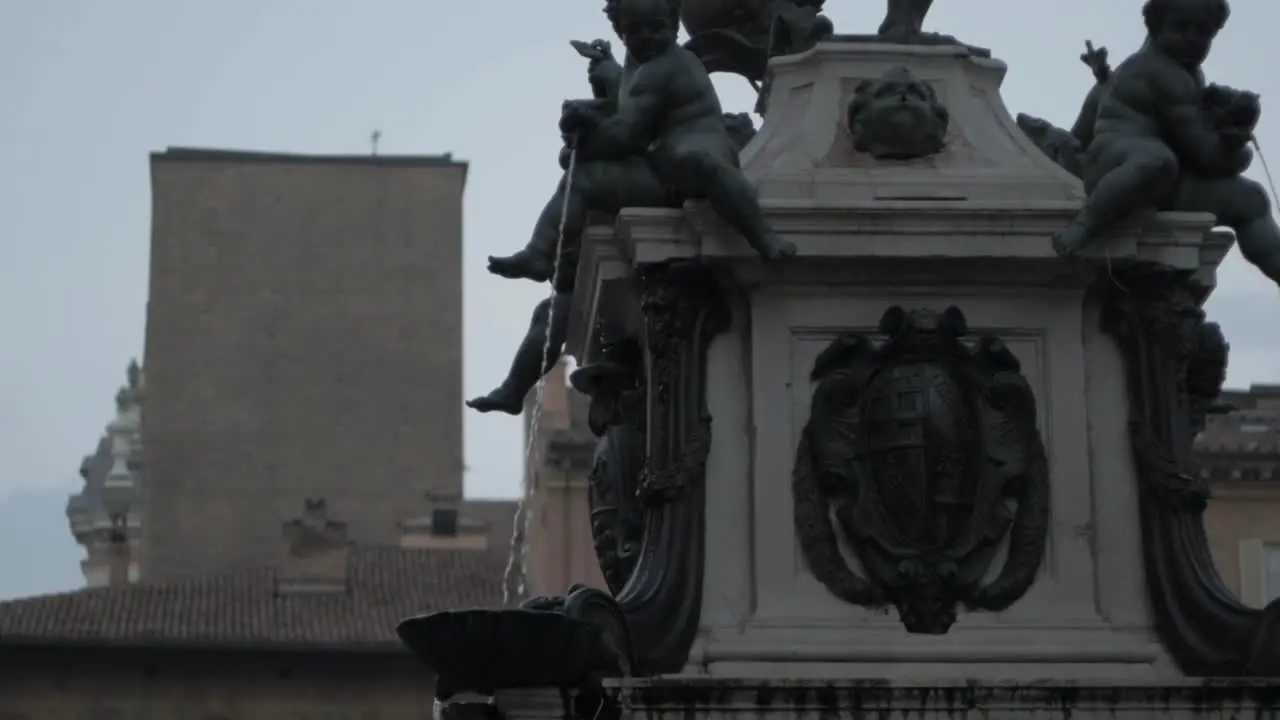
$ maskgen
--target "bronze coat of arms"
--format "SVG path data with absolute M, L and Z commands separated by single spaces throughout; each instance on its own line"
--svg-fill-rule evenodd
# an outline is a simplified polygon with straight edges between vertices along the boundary
M 816 359 L 811 378 L 815 384 L 810 415 L 799 444 L 793 478 L 797 533 L 804 558 L 814 576 L 841 600 L 864 606 L 895 605 L 908 632 L 943 634 L 957 621 L 957 607 L 998 612 L 1014 604 L 1034 583 L 1045 549 L 1049 516 L 1048 462 L 1037 426 L 1036 400 L 1015 356 L 998 338 L 984 334 L 970 348 L 965 315 L 955 307 L 939 312 L 892 307 L 880 323 L 881 342 L 859 333 L 837 337 Z M 1004 548 L 1005 560 L 997 573 L 992 566 Z

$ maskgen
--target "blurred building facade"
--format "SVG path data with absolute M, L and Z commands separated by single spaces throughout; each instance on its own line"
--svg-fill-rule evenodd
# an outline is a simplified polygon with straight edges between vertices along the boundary
M 524 468 L 525 482 L 533 484 L 533 491 L 527 510 L 530 514 L 528 536 L 528 589 L 532 595 L 562 594 L 570 585 L 578 583 L 600 588 L 606 587 L 595 552 L 591 531 L 588 495 L 595 442 L 587 423 L 588 398 L 567 386 L 569 364 L 564 359 L 545 376 L 541 415 L 537 424 L 537 433 Z M 526 443 L 534 409 L 534 393 L 530 393 L 525 408 Z
M 1248 389 L 1223 392 L 1221 401 L 1236 408 L 1233 412 L 1211 418 L 1206 429 L 1197 440 L 1202 475 L 1210 484 L 1212 496 L 1205 518 L 1205 524 L 1215 562 L 1226 583 L 1248 604 L 1260 607 L 1280 597 L 1280 384 L 1255 384 Z
M 84 590 L 0 603 L 0 715 L 6 720 L 150 717 L 249 720 L 272 718 L 422 718 L 432 713 L 432 678 L 395 637 L 396 622 L 410 615 L 455 607 L 503 605 L 502 578 L 516 503 L 463 497 L 461 219 L 467 165 L 450 157 L 310 156 L 173 148 L 152 156 L 151 274 L 144 362 L 131 364 L 103 439 L 82 465 L 83 488 L 67 504 L 71 531 L 86 550 Z
M 115 396 L 115 416 L 108 424 L 93 453 L 83 458 L 79 473 L 84 486 L 69 498 L 66 510 L 71 532 L 77 543 L 85 549 L 86 556 L 81 565 L 87 588 L 128 584 L 137 580 L 140 574 L 137 559 L 140 539 L 142 442 L 141 419 L 144 379 L 141 368 L 135 359 L 127 366 L 126 381 Z
M 147 404 L 141 422 L 145 471 L 140 572 L 144 580 L 171 580 L 283 560 L 279 529 L 307 499 L 323 498 L 357 545 L 399 544 L 403 522 L 426 527 L 437 510 L 454 511 L 462 496 L 462 201 L 468 165 L 447 156 L 311 156 L 171 148 L 151 156 L 152 234 L 146 337 Z

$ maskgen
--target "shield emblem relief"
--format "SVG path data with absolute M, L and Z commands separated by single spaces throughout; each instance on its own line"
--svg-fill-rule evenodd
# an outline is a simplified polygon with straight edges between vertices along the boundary
M 893 307 L 882 318 L 883 343 L 855 333 L 837 338 L 819 355 L 811 376 L 815 383 L 810 418 L 803 431 L 793 478 L 798 538 L 809 570 L 838 597 L 858 605 L 894 604 L 910 632 L 942 634 L 956 622 L 958 608 L 1001 610 L 1012 604 L 1032 585 L 1043 555 L 1048 523 L 1048 469 L 1036 422 L 1034 397 L 1013 354 L 994 336 L 982 336 L 972 350 L 964 341 L 968 329 L 963 314 L 954 307 L 941 313 Z M 994 581 L 982 582 L 1003 541 L 1010 540 L 1009 558 Z M 861 563 L 863 575 L 849 567 L 838 548 L 841 535 Z
M 862 466 L 859 476 L 866 478 L 859 506 L 876 506 L 894 543 L 924 554 L 937 553 L 958 542 L 972 507 L 974 465 L 968 456 L 978 439 L 972 431 L 973 422 L 966 398 L 946 368 L 922 363 L 911 363 L 884 369 L 868 385 L 865 399 L 850 410 L 861 417 L 855 462 Z

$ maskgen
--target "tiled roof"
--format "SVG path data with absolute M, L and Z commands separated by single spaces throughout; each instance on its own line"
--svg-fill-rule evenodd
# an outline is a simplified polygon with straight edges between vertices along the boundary
M 481 551 L 451 550 L 407 550 L 396 547 L 356 548 L 352 549 L 348 565 L 349 591 L 276 594 L 277 571 L 267 568 L 159 584 L 90 589 L 0 603 L 0 644 L 94 644 L 201 647 L 376 649 L 399 647 L 393 630 L 400 620 L 414 614 L 459 607 L 489 607 L 501 605 L 501 583 L 506 561 L 505 547 Z

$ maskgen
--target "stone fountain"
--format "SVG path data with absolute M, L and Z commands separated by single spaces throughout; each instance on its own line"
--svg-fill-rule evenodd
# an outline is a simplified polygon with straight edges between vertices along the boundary
M 760 3 L 750 23 L 720 27 L 699 3 L 685 2 L 703 11 L 689 47 L 704 53 L 712 70 L 739 72 L 762 83 L 763 125 L 741 154 L 741 170 L 757 190 L 764 219 L 795 256 L 767 263 L 704 201 L 624 208 L 582 232 L 567 309 L 567 349 L 581 364 L 571 382 L 591 396 L 593 429 L 600 438 L 592 491 L 593 530 L 608 589 L 583 589 L 515 611 L 477 611 L 408 620 L 400 631 L 454 691 L 553 686 L 566 692 L 568 715 L 661 717 L 1096 718 L 1280 717 L 1280 607 L 1247 609 L 1223 587 L 1210 561 L 1200 516 L 1209 492 L 1194 470 L 1191 443 L 1214 406 L 1225 372 L 1228 344 L 1200 309 L 1235 238 L 1208 214 L 1141 207 L 1091 245 L 1063 259 L 1050 238 L 1075 218 L 1087 196 L 1079 178 L 1085 141 L 1035 118 L 1009 115 L 999 92 L 1006 65 L 950 37 L 926 34 L 891 1 L 899 30 L 878 37 L 834 35 L 812 2 Z M 484 638 L 502 623 L 511 638 L 527 625 L 546 635 L 536 649 Z M 773 47 L 767 75 L 758 71 L 749 49 Z M 1093 113 L 1109 79 L 1101 76 L 1081 115 Z M 489 648 L 490 660 L 473 663 L 478 644 Z M 458 631 L 460 616 L 486 617 Z

